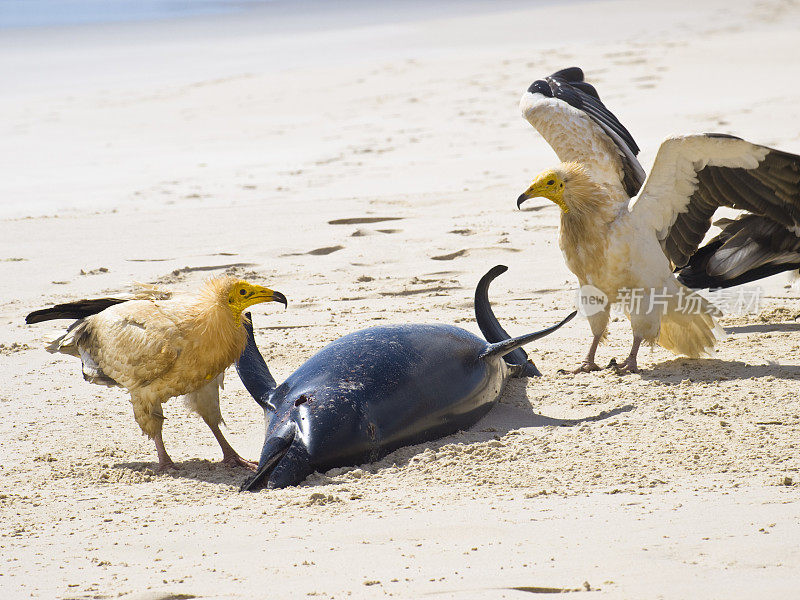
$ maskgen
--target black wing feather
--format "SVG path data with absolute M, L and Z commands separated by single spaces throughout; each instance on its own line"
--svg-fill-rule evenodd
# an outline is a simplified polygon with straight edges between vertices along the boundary
M 766 217 L 750 214 L 745 214 L 734 220 L 720 220 L 715 224 L 723 228 L 721 232 L 707 244 L 693 255 L 685 266 L 677 270 L 679 281 L 688 287 L 696 289 L 711 288 L 725 288 L 750 282 L 788 270 L 800 269 L 800 238 L 780 224 Z M 725 253 L 728 257 L 737 250 L 743 250 L 745 246 L 749 246 L 747 254 L 741 253 L 742 258 L 746 258 L 753 266 L 739 274 L 741 264 L 728 260 L 727 271 L 720 271 L 721 254 Z
M 678 215 L 664 243 L 665 252 L 681 274 L 679 278 L 691 287 L 727 287 L 795 268 L 792 262 L 785 262 L 787 249 L 797 242 L 800 229 L 800 156 L 768 148 L 767 153 L 758 166 L 752 169 L 707 166 L 697 172 L 698 185 L 689 202 L 686 212 Z M 747 250 L 758 253 L 748 259 L 755 260 L 754 256 L 765 262 L 744 275 L 733 273 L 727 276 L 716 271 L 722 261 L 720 253 L 730 254 L 735 243 L 741 245 L 747 243 L 757 244 Z M 711 218 L 716 209 L 723 206 L 748 211 L 743 217 L 726 223 L 723 232 L 703 248 L 696 250 L 711 225 Z M 725 134 L 704 134 L 708 137 L 741 140 Z M 769 236 L 774 236 L 781 242 L 775 250 Z M 779 254 L 781 263 L 775 263 Z
M 635 158 L 639 152 L 639 148 L 632 136 L 611 111 L 603 104 L 598 93 L 594 87 L 584 81 L 583 71 L 576 66 L 558 71 L 547 77 L 534 81 L 527 90 L 532 93 L 537 93 L 558 99 L 583 112 L 606 132 L 614 143 L 620 150 L 624 174 L 623 184 L 629 196 L 635 196 L 644 182 L 644 174 Z
M 59 304 L 52 307 L 32 312 L 26 316 L 26 324 L 32 324 L 57 319 L 79 319 L 99 313 L 111 306 L 127 301 L 127 300 L 115 298 L 101 298 L 97 299 L 87 299 L 74 302 Z

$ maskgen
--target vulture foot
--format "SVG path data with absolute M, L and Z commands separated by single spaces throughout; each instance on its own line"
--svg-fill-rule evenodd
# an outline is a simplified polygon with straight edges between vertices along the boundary
M 585 373 L 597 371 L 602 369 L 593 361 L 584 361 L 578 368 L 573 370 L 569 371 L 561 369 L 557 372 L 560 374 L 572 374 Z
M 608 368 L 613 368 L 618 375 L 624 375 L 639 372 L 637 364 L 636 358 L 629 357 L 622 363 L 617 363 L 616 359 L 612 359 L 609 363 Z
M 256 472 L 258 465 L 258 463 L 243 458 L 234 452 L 233 454 L 228 454 L 222 459 L 221 463 L 228 466 L 241 466 L 251 471 Z

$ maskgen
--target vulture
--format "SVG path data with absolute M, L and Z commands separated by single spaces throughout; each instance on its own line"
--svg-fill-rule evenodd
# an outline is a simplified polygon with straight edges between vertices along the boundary
M 142 432 L 155 441 L 160 471 L 176 467 L 165 449 L 162 437 L 163 415 L 162 404 L 172 397 L 184 395 L 189 408 L 199 414 L 211 429 L 223 452 L 223 462 L 254 469 L 257 465 L 240 457 L 225 439 L 218 425 L 223 422 L 219 405 L 219 390 L 222 386 L 224 371 L 242 354 L 247 342 L 243 311 L 255 304 L 272 301 L 288 304 L 284 294 L 229 276 L 208 279 L 196 293 L 176 294 L 149 289 L 131 299 L 101 298 L 63 304 L 30 313 L 26 318 L 28 325 L 54 319 L 77 319 L 64 334 L 47 346 L 47 351 L 75 356 L 81 359 L 84 379 L 92 383 L 123 387 L 129 392 L 135 418 Z
M 695 358 L 709 353 L 722 332 L 714 318 L 720 311 L 689 288 L 716 288 L 737 285 L 800 266 L 800 157 L 725 134 L 711 133 L 669 137 L 661 144 L 648 177 L 636 158 L 639 148 L 628 131 L 604 105 L 594 87 L 585 81 L 581 69 L 573 66 L 534 82 L 523 95 L 519 106 L 525 119 L 547 140 L 562 163 L 539 174 L 517 200 L 517 207 L 531 197 L 546 197 L 561 208 L 559 244 L 569 269 L 577 276 L 582 292 L 597 298 L 587 316 L 594 337 L 585 360 L 575 372 L 599 370 L 594 357 L 607 328 L 611 303 L 621 302 L 632 324 L 633 342 L 629 357 L 616 368 L 621 373 L 637 371 L 637 355 L 641 342 L 656 343 L 675 353 Z M 722 233 L 698 250 L 720 206 L 743 210 L 738 219 L 718 221 Z

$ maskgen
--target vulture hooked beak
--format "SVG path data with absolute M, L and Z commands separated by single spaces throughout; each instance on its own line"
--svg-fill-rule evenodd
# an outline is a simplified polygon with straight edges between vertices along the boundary
M 288 302 L 286 296 L 280 292 L 264 287 L 260 286 L 253 286 L 253 293 L 247 297 L 248 304 L 253 304 L 265 302 L 278 302 L 283 304 L 285 308 L 288 307 Z

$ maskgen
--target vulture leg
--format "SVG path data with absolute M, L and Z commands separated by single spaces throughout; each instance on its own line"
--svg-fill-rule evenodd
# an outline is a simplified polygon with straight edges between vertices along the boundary
M 219 404 L 219 390 L 223 387 L 224 372 L 213 379 L 205 386 L 194 392 L 185 395 L 185 400 L 190 409 L 199 414 L 207 424 L 219 444 L 223 454 L 222 463 L 234 466 L 239 465 L 254 471 L 257 467 L 257 463 L 249 461 L 243 458 L 232 448 L 223 435 L 218 424 L 223 422 Z
M 242 458 L 230 445 L 222 434 L 218 424 L 207 422 L 210 428 L 221 448 L 223 452 L 223 456 L 222 463 L 235 466 L 236 465 L 242 466 L 252 471 L 257 471 L 258 463 Z
M 605 335 L 608 322 L 610 315 L 610 308 L 607 304 L 604 309 L 586 316 L 593 334 L 593 339 L 586 357 L 581 365 L 576 369 L 570 372 L 574 374 L 586 372 L 598 371 L 602 369 L 596 364 L 595 359 L 596 352 L 599 345 Z
M 638 336 L 634 336 L 633 343 L 630 354 L 623 363 L 614 365 L 617 374 L 621 375 L 638 372 L 637 359 L 638 351 L 643 338 Z
M 159 425 L 157 433 L 154 436 L 154 440 L 156 447 L 159 463 L 157 470 L 160 473 L 169 470 L 175 470 L 177 467 L 167 453 L 165 449 L 162 437 L 161 428 Z
M 159 472 L 177 468 L 167 453 L 165 449 L 162 437 L 162 429 L 165 418 L 162 411 L 161 402 L 156 398 L 146 393 L 138 392 L 131 392 L 131 400 L 135 418 L 144 434 L 153 439 L 156 447 L 159 463 L 157 470 Z
M 573 374 L 596 371 L 601 370 L 595 361 L 595 355 L 599 344 L 604 334 L 602 333 L 594 336 L 586 357 L 580 367 L 572 371 Z

